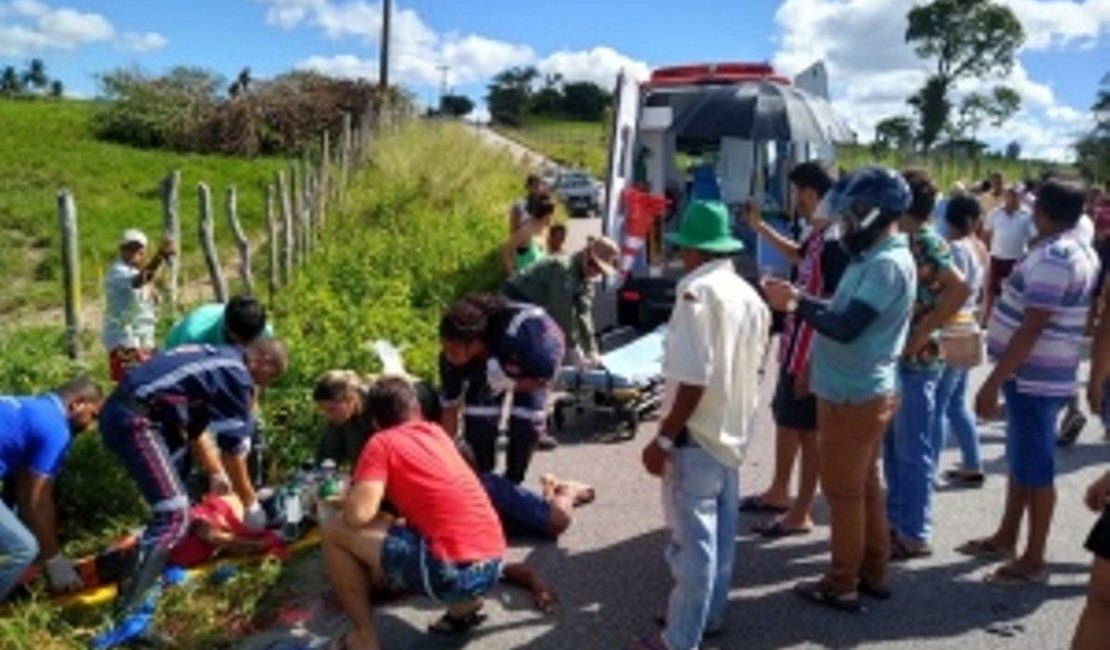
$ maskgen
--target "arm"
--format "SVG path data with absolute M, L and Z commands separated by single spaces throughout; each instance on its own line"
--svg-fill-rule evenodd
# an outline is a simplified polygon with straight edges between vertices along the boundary
M 797 303 L 797 315 L 812 325 L 817 332 L 840 343 L 850 343 L 856 340 L 879 315 L 877 311 L 867 303 L 853 298 L 842 313 L 832 310 L 828 302 L 808 296 L 801 296 Z
M 381 480 L 369 480 L 355 483 L 350 492 L 344 504 L 343 513 L 343 519 L 345 524 L 353 529 L 360 529 L 366 526 L 378 515 L 385 490 L 385 482 Z
M 745 204 L 744 211 L 745 219 L 752 230 L 762 237 L 777 251 L 782 255 L 793 265 L 797 265 L 801 260 L 801 252 L 800 247 L 797 243 L 781 234 L 771 227 L 764 221 L 758 208 L 753 201 L 749 201 Z
M 458 431 L 459 417 L 462 403 L 457 401 L 443 407 L 441 425 L 450 438 L 454 439 L 458 439 Z
M 1101 316 L 1099 325 L 1094 334 L 1091 346 L 1092 355 L 1088 385 L 1088 400 L 1092 412 L 1097 413 L 1101 412 L 1103 401 L 1108 398 L 1104 393 L 1104 383 L 1110 379 L 1110 280 L 1104 283 L 1099 301 L 1101 305 Z M 1110 269 L 1103 272 L 1110 275 Z
M 165 240 L 162 245 L 145 267 L 136 274 L 132 280 L 132 286 L 135 288 L 140 288 L 153 280 L 154 276 L 161 264 L 173 254 L 173 244 L 172 240 Z
M 913 354 L 925 346 L 933 332 L 944 326 L 960 309 L 971 294 L 971 290 L 960 271 L 955 266 L 951 264 L 939 272 L 938 279 L 943 288 L 938 295 L 937 303 L 932 311 L 930 312 L 915 325 L 909 335 L 905 349 L 906 353 Z
M 18 494 L 21 514 L 38 543 L 41 558 L 52 558 L 60 552 L 57 531 L 56 505 L 52 493 L 52 478 L 29 469 L 19 474 L 18 485 Z
M 667 415 L 660 425 L 659 434 L 672 439 L 676 438 L 687 425 L 690 418 L 696 410 L 705 391 L 706 387 L 680 383 L 677 392 L 674 403 Z
M 238 554 L 245 554 L 258 553 L 266 550 L 270 544 L 268 540 L 260 537 L 250 538 L 238 536 L 230 531 L 216 528 L 206 522 L 199 521 L 194 524 L 193 531 L 200 539 L 217 548 L 226 550 Z
M 244 507 L 248 509 L 257 502 L 257 495 L 252 484 L 247 463 L 247 452 L 242 453 L 222 451 L 220 455 L 220 461 L 231 483 L 233 490 L 243 503 Z
M 999 415 L 998 395 L 1004 382 L 1014 374 L 1034 347 L 1051 317 L 1053 311 L 1043 308 L 1027 307 L 1023 313 L 1021 324 L 1011 338 L 1002 354 L 998 359 L 992 371 L 981 387 L 976 397 L 976 413 L 982 417 L 993 418 Z

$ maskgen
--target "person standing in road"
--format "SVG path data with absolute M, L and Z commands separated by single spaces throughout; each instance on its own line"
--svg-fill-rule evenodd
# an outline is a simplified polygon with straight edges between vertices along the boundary
M 157 321 L 151 284 L 160 266 L 174 254 L 174 244 L 168 238 L 144 267 L 144 260 L 148 242 L 144 233 L 136 229 L 128 229 L 123 233 L 119 245 L 119 255 L 107 272 L 104 281 L 105 306 L 102 341 L 109 354 L 109 373 L 112 380 L 118 382 L 129 368 L 150 358 L 156 349 L 155 326 Z
M 769 341 L 771 314 L 753 286 L 738 275 L 729 256 L 743 250 L 743 244 L 731 235 L 728 209 L 718 201 L 695 201 L 688 205 L 678 231 L 667 236 L 669 243 L 678 248 L 687 275 L 678 283 L 674 308 L 668 325 L 663 364 L 665 391 L 659 433 L 643 448 L 642 461 L 647 473 L 663 479 L 662 506 L 672 537 L 664 553 L 676 580 L 667 603 L 663 632 L 638 639 L 633 647 L 640 650 L 695 650 L 704 638 L 720 632 L 731 584 L 738 522 L 738 469 L 743 458 L 759 396 L 759 373 Z
M 1031 213 L 1024 208 L 1021 201 L 1023 188 L 1019 182 L 1006 188 L 1002 205 L 984 212 L 985 218 L 982 229 L 985 242 L 989 248 L 991 257 L 989 278 L 980 320 L 984 326 L 988 322 L 996 300 L 1001 293 L 1003 284 L 1015 266 L 1025 255 L 1029 243 L 1037 233 Z

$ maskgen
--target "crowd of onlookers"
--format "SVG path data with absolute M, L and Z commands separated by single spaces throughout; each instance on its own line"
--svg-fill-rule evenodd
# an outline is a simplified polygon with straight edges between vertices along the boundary
M 830 563 L 821 576 L 794 586 L 805 600 L 841 611 L 860 612 L 866 599 L 889 599 L 888 566 L 932 555 L 933 491 L 940 480 L 974 489 L 985 482 L 977 420 L 1006 420 L 1007 492 L 996 529 L 959 547 L 960 553 L 1001 562 L 985 578 L 993 585 L 1023 586 L 1048 580 L 1046 546 L 1056 506 L 1054 447 L 1073 443 L 1087 424 L 1080 403 L 1079 363 L 1091 351 L 1086 400 L 1110 432 L 1110 324 L 1102 285 L 1110 255 L 1110 198 L 1062 178 L 1010 185 L 997 173 L 977 192 L 958 185 L 943 196 L 925 171 L 866 167 L 834 179 L 821 163 L 806 161 L 789 173 L 793 210 L 807 227 L 797 242 L 765 224 L 754 203 L 743 207 L 743 222 L 792 264 L 792 279 L 766 277 L 754 284 L 738 276 L 733 258 L 745 252 L 727 205 L 691 198 L 666 242 L 684 268 L 668 325 L 661 371 L 665 389 L 658 432 L 641 451 L 644 469 L 662 480 L 662 506 L 671 535 L 665 554 L 676 582 L 659 617 L 661 631 L 635 640 L 639 649 L 691 650 L 721 631 L 731 583 L 740 512 L 769 513 L 754 531 L 769 538 L 813 533 L 812 504 L 820 490 L 830 512 Z M 352 626 L 332 646 L 357 650 L 381 646 L 373 623 L 373 604 L 404 594 L 424 595 L 448 606 L 430 631 L 461 634 L 483 621 L 482 596 L 500 580 L 528 588 L 541 610 L 554 604 L 554 594 L 529 567 L 505 562 L 506 534 L 556 538 L 570 526 L 574 509 L 595 499 L 592 487 L 545 474 L 535 490 L 525 487 L 533 453 L 558 444 L 546 430 L 555 378 L 564 366 L 585 370 L 602 364 L 593 321 L 595 283 L 615 274 L 622 249 L 608 237 L 592 237 L 580 251 L 564 252 L 566 229 L 554 222 L 555 203 L 539 178 L 528 177 L 525 196 L 509 209 L 509 236 L 501 247 L 506 280 L 497 294 L 469 294 L 448 307 L 439 324 L 441 350 L 437 389 L 399 372 L 368 379 L 349 369 L 328 371 L 313 386 L 312 399 L 326 423 L 315 457 L 350 469 L 350 486 L 321 532 L 327 575 Z M 176 246 L 164 241 L 148 260 L 144 233 L 127 230 L 105 281 L 104 341 L 114 385 L 108 394 L 84 377 L 41 396 L 0 398 L 0 476 L 16 483 L 17 508 L 0 505 L 0 600 L 19 584 L 38 558 L 54 590 L 80 589 L 83 580 L 60 548 L 51 489 L 74 435 L 97 422 L 103 444 L 118 458 L 151 510 L 135 556 L 121 583 L 116 613 L 123 619 L 144 605 L 167 564 L 195 564 L 229 553 L 284 553 L 283 540 L 272 530 L 281 513 L 265 500 L 257 465 L 259 392 L 283 372 L 289 360 L 260 303 L 250 295 L 194 309 L 156 343 L 152 280 Z M 770 407 L 776 423 L 774 476 L 765 491 L 740 499 L 738 483 L 771 339 L 772 311 L 786 315 L 778 340 L 776 388 Z M 1110 472 L 1087 492 L 1087 505 L 1103 514 L 1086 545 L 1096 554 L 1087 604 L 1073 643 L 1077 650 L 1103 648 L 1110 634 Z M 945 471 L 938 465 L 950 431 L 960 446 L 960 464 Z M 971 395 L 971 371 L 989 365 L 987 378 Z M 800 455 L 798 493 L 789 495 L 793 468 Z

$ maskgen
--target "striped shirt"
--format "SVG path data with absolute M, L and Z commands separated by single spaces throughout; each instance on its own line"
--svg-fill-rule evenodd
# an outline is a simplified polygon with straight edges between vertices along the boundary
M 1027 394 L 1049 396 L 1069 396 L 1074 392 L 1080 357 L 1080 347 L 1094 286 L 1100 269 L 1096 254 L 1089 244 L 1080 241 L 1074 229 L 1049 237 L 1035 244 L 1004 284 L 999 302 L 992 313 L 988 329 L 988 353 L 995 360 L 1001 357 L 1022 321 L 1026 308 L 1047 309 L 1052 314 L 1040 336 L 1015 373 L 1018 391 Z
M 850 261 L 848 254 L 837 242 L 839 232 L 836 227 L 830 226 L 810 233 L 802 243 L 800 260 L 795 284 L 804 294 L 820 298 L 830 298 L 834 291 Z M 786 316 L 783 332 L 780 338 L 779 363 L 791 375 L 801 374 L 808 366 L 815 333 L 813 326 L 790 313 Z

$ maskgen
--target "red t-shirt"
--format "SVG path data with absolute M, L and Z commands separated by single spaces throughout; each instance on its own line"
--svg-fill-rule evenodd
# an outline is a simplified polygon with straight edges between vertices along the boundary
M 352 478 L 353 483 L 378 480 L 385 483 L 385 496 L 428 542 L 431 554 L 441 560 L 453 562 L 479 561 L 502 557 L 507 547 L 500 521 L 475 473 L 466 463 L 446 433 L 437 425 L 426 422 L 410 422 L 377 433 L 369 439 L 360 456 Z

